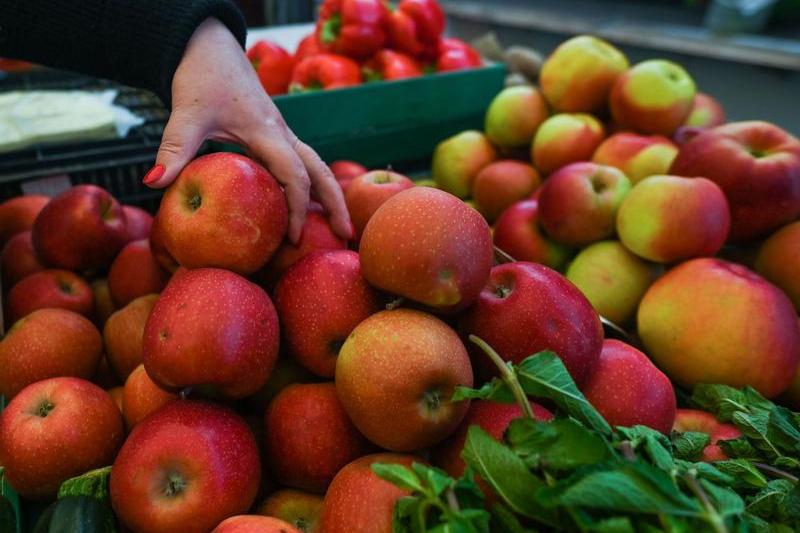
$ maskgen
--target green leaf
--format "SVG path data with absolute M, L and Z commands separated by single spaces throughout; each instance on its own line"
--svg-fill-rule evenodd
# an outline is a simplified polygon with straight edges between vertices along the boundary
M 79 476 L 64 481 L 58 491 L 58 499 L 70 496 L 90 496 L 102 501 L 108 501 L 110 497 L 109 490 L 109 481 L 112 467 L 108 466 L 87 472 Z
M 685 433 L 674 432 L 672 435 L 672 441 L 674 452 L 676 458 L 687 460 L 695 460 L 699 458 L 705 448 L 710 442 L 710 435 L 702 432 L 683 432 Z
M 672 446 L 671 442 L 667 436 L 656 430 L 646 426 L 641 425 L 637 425 L 632 427 L 616 427 L 618 434 L 629 440 L 634 450 L 639 449 L 643 449 L 646 454 L 655 465 L 664 470 L 670 470 L 674 465 L 672 454 Z
M 412 468 L 414 472 L 431 490 L 435 496 L 439 496 L 446 489 L 454 484 L 455 480 L 442 470 L 437 468 L 414 462 Z
M 15 510 L 10 501 L 4 497 L 0 497 L 0 531 L 6 532 L 17 531 L 17 522 Z
M 734 458 L 750 459 L 751 460 L 763 458 L 763 454 L 752 445 L 746 436 L 743 436 L 735 439 L 725 440 L 721 440 L 717 443 L 720 447 L 729 457 Z
M 788 455 L 796 456 L 800 449 L 800 427 L 798 426 L 793 413 L 785 407 L 774 405 L 769 412 L 768 436 L 773 443 Z
M 470 426 L 461 458 L 471 467 L 515 513 L 536 519 L 550 525 L 555 524 L 555 515 L 551 510 L 543 508 L 536 500 L 535 493 L 537 489 L 545 486 L 543 481 L 530 472 L 520 457 L 477 426 Z
M 794 484 L 787 480 L 780 479 L 771 481 L 763 489 L 747 499 L 747 511 L 753 515 L 769 521 L 773 520 L 797 522 L 800 518 L 800 495 L 798 487 Z
M 588 528 L 588 531 L 599 533 L 637 533 L 629 517 L 612 517 L 597 522 Z
M 705 479 L 723 485 L 729 485 L 735 482 L 733 477 L 719 470 L 710 463 L 702 462 L 692 462 L 676 459 L 675 464 L 681 473 L 690 473 L 699 478 Z
M 762 488 L 766 486 L 768 481 L 766 477 L 754 466 L 748 461 L 744 459 L 731 459 L 727 460 L 714 462 L 714 467 L 734 478 L 736 487 L 741 487 Z
M 424 524 L 419 528 L 414 528 L 412 524 L 414 519 L 418 516 L 417 512 L 421 503 L 421 499 L 416 496 L 406 496 L 401 498 L 396 502 L 393 513 L 392 528 L 393 533 L 413 533 L 424 531 Z
M 780 457 L 782 454 L 776 445 L 769 439 L 768 435 L 770 419 L 770 415 L 768 411 L 759 410 L 753 413 L 748 413 L 740 411 L 734 412 L 732 416 L 732 421 L 742 433 L 750 439 L 752 444 L 757 448 L 767 453 L 768 457 Z
M 702 517 L 702 511 L 697 501 L 688 497 L 681 492 L 667 473 L 643 462 L 616 462 L 604 465 L 603 469 L 593 471 L 581 477 L 565 479 L 552 488 L 541 490 L 539 494 L 541 501 L 547 505 L 562 505 L 572 507 L 584 507 L 607 510 L 615 513 L 648 514 L 665 514 L 689 517 Z
M 481 509 L 485 508 L 485 500 L 484 495 L 475 480 L 474 470 L 467 466 L 462 477 L 455 482 L 453 489 L 459 503 L 462 508 L 476 508 Z
M 402 489 L 413 491 L 424 492 L 424 489 L 420 480 L 416 473 L 404 465 L 376 463 L 371 466 L 372 470 L 376 475 Z
M 695 387 L 692 396 L 692 402 L 699 407 L 712 413 L 724 422 L 731 421 L 735 412 L 740 411 L 748 411 L 753 408 L 757 409 L 768 410 L 774 405 L 749 386 L 740 390 L 726 385 L 714 384 L 700 384 Z
M 569 415 L 583 423 L 589 427 L 607 435 L 611 435 L 611 427 L 598 411 L 590 404 L 578 389 L 559 357 L 554 352 L 544 351 L 529 357 L 520 363 L 516 369 L 519 382 L 526 394 L 537 397 L 550 399 Z
M 488 382 L 484 383 L 479 390 L 461 386 L 456 387 L 453 396 L 451 400 L 455 402 L 467 399 L 477 399 L 490 400 L 502 403 L 516 403 L 512 393 L 502 379 L 498 378 L 494 378 Z
M 700 479 L 699 482 L 701 486 L 711 499 L 718 514 L 724 518 L 739 515 L 743 513 L 745 509 L 745 504 L 741 497 L 736 493 L 729 489 L 721 487 L 705 479 Z
M 548 422 L 541 422 L 529 419 L 516 419 L 510 425 L 505 436 L 511 447 L 525 462 L 531 468 L 537 469 L 541 467 L 550 470 L 564 470 L 573 469 L 583 465 L 597 463 L 611 458 L 610 448 L 602 438 L 575 420 L 569 419 L 554 419 Z
M 535 530 L 524 527 L 510 509 L 503 504 L 498 502 L 491 505 L 491 531 L 494 533 L 535 533 Z

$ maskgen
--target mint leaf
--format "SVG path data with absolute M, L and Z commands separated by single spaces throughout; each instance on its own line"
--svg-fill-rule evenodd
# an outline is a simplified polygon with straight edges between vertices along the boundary
M 752 445 L 746 436 L 743 436 L 735 439 L 718 441 L 718 444 L 721 448 L 729 457 L 736 458 L 750 459 L 752 460 L 762 458 L 762 453 L 754 447 Z
M 700 479 L 699 482 L 704 490 L 711 499 L 718 514 L 724 518 L 739 515 L 744 512 L 745 508 L 744 502 L 740 496 L 731 490 L 726 488 L 721 487 L 705 479 Z
M 692 462 L 676 459 L 675 464 L 678 469 L 681 473 L 689 473 L 699 478 L 705 479 L 723 485 L 729 485 L 735 482 L 733 477 L 719 470 L 710 463 L 702 462 Z
M 787 454 L 793 456 L 800 452 L 800 427 L 795 419 L 794 414 L 789 410 L 781 406 L 773 405 L 769 416 L 768 435 L 771 441 L 779 448 Z
M 425 526 L 424 521 L 421 525 L 413 522 L 419 518 L 418 510 L 421 504 L 421 499 L 416 496 L 407 496 L 399 498 L 394 507 L 393 516 L 392 529 L 393 533 L 414 533 L 424 531 Z
M 699 458 L 705 448 L 710 442 L 710 434 L 699 432 L 689 432 L 681 433 L 675 432 L 672 436 L 672 443 L 675 457 L 680 459 L 689 460 L 695 460 Z
M 90 471 L 76 477 L 64 481 L 59 489 L 57 498 L 60 499 L 70 496 L 90 496 L 102 501 L 106 501 L 110 499 L 109 488 L 109 480 L 112 467 L 108 466 Z
M 550 399 L 569 415 L 583 423 L 589 427 L 607 435 L 611 435 L 611 427 L 598 411 L 590 404 L 578 389 L 559 357 L 553 352 L 545 351 L 528 357 L 517 366 L 517 375 L 519 382 L 526 394 L 533 396 Z
M 701 408 L 712 413 L 723 422 L 731 421 L 735 411 L 748 411 L 752 409 L 769 410 L 774 405 L 749 386 L 740 390 L 726 385 L 714 384 L 701 384 L 694 387 L 692 398 L 692 402 Z
M 768 457 L 773 458 L 780 457 L 782 454 L 776 445 L 769 439 L 768 435 L 770 419 L 770 415 L 768 411 L 760 410 L 751 414 L 743 411 L 737 411 L 732 414 L 732 421 L 743 434 L 749 438 L 754 447 L 766 453 Z
M 714 462 L 714 467 L 735 479 L 734 486 L 746 488 L 762 488 L 766 486 L 768 482 L 767 478 L 754 466 L 748 461 L 744 459 L 731 459 L 727 460 Z
M 479 390 L 461 386 L 456 387 L 453 395 L 451 401 L 455 402 L 467 399 L 477 399 L 490 400 L 502 403 L 516 403 L 512 393 L 502 379 L 498 378 L 494 378 L 490 381 L 485 383 Z
M 786 480 L 771 480 L 763 489 L 747 499 L 747 512 L 768 521 L 776 520 L 796 523 L 800 520 L 800 494 L 796 485 Z
M 17 531 L 17 525 L 16 514 L 11 502 L 4 497 L 0 496 L 0 531 L 7 532 Z
M 378 476 L 400 488 L 411 491 L 415 491 L 424 492 L 424 488 L 417 474 L 406 466 L 397 464 L 390 464 L 376 463 L 371 466 L 372 471 Z
M 529 419 L 516 419 L 510 425 L 505 436 L 511 447 L 523 460 L 528 467 L 534 469 L 542 468 L 556 470 L 568 470 L 584 465 L 597 463 L 611 458 L 611 450 L 602 438 L 573 419 L 554 419 L 548 422 L 540 422 Z
M 491 507 L 491 531 L 499 533 L 535 533 L 535 530 L 524 527 L 510 509 L 502 503 L 494 503 Z
M 453 485 L 455 480 L 442 470 L 415 462 L 412 465 L 412 469 L 419 479 L 423 480 L 431 490 L 433 494 L 437 496 L 441 495 L 444 490 Z
M 536 490 L 545 486 L 543 481 L 530 472 L 520 457 L 476 425 L 469 428 L 462 455 L 464 460 L 493 490 L 512 511 L 518 514 L 541 521 L 552 526 L 557 519 L 554 512 L 539 505 L 535 497 Z

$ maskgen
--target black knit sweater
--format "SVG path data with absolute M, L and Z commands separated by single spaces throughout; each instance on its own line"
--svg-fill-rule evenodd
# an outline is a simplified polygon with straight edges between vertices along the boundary
M 0 56 L 26 60 L 45 65 L 114 80 L 127 85 L 153 90 L 169 107 L 171 100 L 171 82 L 186 45 L 196 27 L 206 18 L 215 17 L 227 26 L 240 43 L 244 44 L 246 29 L 244 19 L 232 0 L 0 0 Z

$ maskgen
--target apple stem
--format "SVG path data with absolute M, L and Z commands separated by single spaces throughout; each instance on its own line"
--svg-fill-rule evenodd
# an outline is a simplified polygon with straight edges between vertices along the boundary
M 502 379 L 511 391 L 526 418 L 534 419 L 533 413 L 528 400 L 527 396 L 521 386 L 514 371 L 509 366 L 491 346 L 482 339 L 474 335 L 469 335 L 469 340 L 476 345 L 489 357 L 499 370 Z
M 790 473 L 775 467 L 762 463 L 755 462 L 757 463 L 753 463 L 757 468 L 763 472 L 771 475 L 777 478 L 781 478 L 789 481 L 796 484 L 800 481 L 800 478 L 795 476 Z
M 385 309 L 388 310 L 393 310 L 400 307 L 401 306 L 405 303 L 405 298 L 401 297 L 399 297 L 395 299 L 386 304 Z
M 688 487 L 696 496 L 701 502 L 706 510 L 708 522 L 716 533 L 728 533 L 728 530 L 722 518 L 715 508 L 700 484 L 698 483 L 696 478 L 691 472 L 687 472 L 682 477 Z
M 511 263 L 517 262 L 514 258 L 504 251 L 495 245 L 493 246 L 495 258 L 495 260 L 498 264 Z

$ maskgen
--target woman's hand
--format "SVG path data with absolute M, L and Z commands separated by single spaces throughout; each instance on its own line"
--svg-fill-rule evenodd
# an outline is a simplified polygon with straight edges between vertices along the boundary
M 145 178 L 145 185 L 156 188 L 166 187 L 173 181 L 184 166 L 194 158 L 198 149 L 207 138 L 236 143 L 244 147 L 250 156 L 261 162 L 284 187 L 290 212 L 288 236 L 293 243 L 299 239 L 309 200 L 309 191 L 313 187 L 330 216 L 333 229 L 342 238 L 352 238 L 352 229 L 341 189 L 327 166 L 309 146 L 300 141 L 288 127 L 275 106 L 260 84 L 253 68 L 235 38 L 221 22 L 212 18 L 199 25 L 190 40 L 172 81 L 173 110 L 165 129 L 154 168 Z

